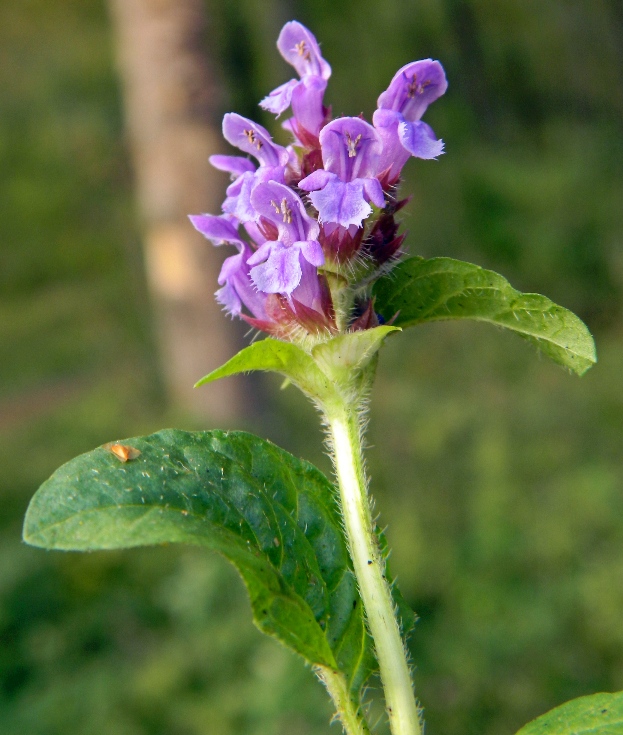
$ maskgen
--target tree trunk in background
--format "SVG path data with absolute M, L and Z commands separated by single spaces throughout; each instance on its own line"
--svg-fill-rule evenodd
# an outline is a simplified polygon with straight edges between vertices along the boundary
M 194 231 L 187 218 L 188 213 L 219 212 L 226 182 L 222 175 L 209 167 L 208 156 L 223 149 L 216 115 L 219 110 L 219 89 L 206 55 L 205 9 L 202 0 L 109 0 L 115 30 L 139 205 L 143 221 L 144 247 L 147 278 L 155 310 L 161 358 L 171 398 L 184 410 L 228 424 L 244 413 L 244 381 L 229 378 L 216 388 L 192 389 L 196 380 L 231 357 L 239 347 L 241 331 L 225 319 L 213 297 L 222 256 Z

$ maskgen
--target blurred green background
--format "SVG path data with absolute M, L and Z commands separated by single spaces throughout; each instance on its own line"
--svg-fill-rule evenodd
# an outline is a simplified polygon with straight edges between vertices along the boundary
M 530 718 L 567 699 L 600 690 L 623 690 L 623 248 L 623 8 L 617 0 L 268 0 L 211 3 L 210 48 L 221 64 L 232 109 L 280 130 L 255 107 L 257 101 L 291 74 L 273 48 L 281 22 L 295 17 L 314 30 L 334 71 L 327 96 L 336 114 L 372 114 L 376 98 L 402 63 L 429 56 L 442 60 L 450 82 L 449 92 L 426 115 L 448 150 L 438 162 L 410 162 L 404 192 L 416 192 L 405 219 L 412 253 L 453 256 L 501 271 L 519 289 L 544 293 L 583 317 L 595 334 L 600 362 L 580 381 L 541 359 L 517 338 L 481 326 L 436 324 L 391 340 L 382 358 L 372 410 L 369 462 L 377 504 L 393 548 L 392 564 L 406 598 L 421 617 L 410 642 L 419 692 L 431 735 L 509 735 Z M 194 549 L 168 548 L 85 555 L 47 553 L 20 543 L 21 519 L 33 490 L 62 462 L 105 441 L 174 425 L 198 429 L 197 422 L 164 405 L 149 316 L 108 17 L 104 0 L 1 0 L 0 9 L 0 730 L 5 735 L 306 735 L 340 731 L 320 686 L 300 661 L 253 628 L 243 586 L 223 561 Z M 276 378 L 266 387 L 274 408 L 243 426 L 328 469 L 319 435 L 309 440 L 316 416 L 293 390 L 279 392 Z

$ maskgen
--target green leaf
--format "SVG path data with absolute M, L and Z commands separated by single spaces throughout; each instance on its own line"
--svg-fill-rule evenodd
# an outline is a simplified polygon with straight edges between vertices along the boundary
M 623 731 L 623 692 L 617 693 L 600 693 L 577 698 L 566 703 L 537 718 L 520 729 L 517 735 L 621 735 Z
M 199 387 L 224 377 L 255 370 L 270 371 L 279 373 L 288 379 L 308 395 L 321 400 L 329 397 L 333 392 L 330 381 L 324 373 L 320 370 L 311 356 L 295 344 L 284 342 L 270 338 L 266 338 L 243 349 L 232 358 L 219 368 L 211 372 L 196 383 L 195 387 Z
M 472 264 L 447 258 L 412 258 L 403 262 L 374 285 L 375 309 L 387 320 L 394 318 L 393 325 L 407 327 L 434 320 L 468 319 L 486 322 L 512 330 L 535 345 L 544 353 L 558 363 L 581 375 L 596 362 L 595 343 L 585 324 L 571 312 L 555 304 L 546 297 L 536 294 L 525 294 L 515 290 L 501 275 Z
M 356 379 L 372 361 L 388 335 L 400 329 L 394 326 L 382 326 L 371 329 L 347 333 L 318 344 L 309 353 L 294 344 L 267 338 L 243 349 L 226 363 L 197 382 L 195 388 L 222 378 L 242 372 L 257 370 L 277 372 L 296 385 L 310 397 L 326 406 L 335 400 L 337 389 L 353 387 Z
M 111 447 L 100 447 L 67 463 L 39 488 L 30 505 L 25 519 L 24 538 L 27 543 L 51 549 L 72 550 L 114 549 L 174 542 L 204 546 L 222 554 L 238 569 L 248 589 L 255 622 L 260 630 L 275 637 L 333 678 L 358 708 L 361 689 L 375 665 L 371 642 L 364 625 L 363 612 L 342 529 L 333 486 L 315 467 L 248 433 L 215 431 L 192 433 L 168 429 L 149 436 L 129 439 Z M 136 457 L 124 462 L 117 457 L 125 452 Z

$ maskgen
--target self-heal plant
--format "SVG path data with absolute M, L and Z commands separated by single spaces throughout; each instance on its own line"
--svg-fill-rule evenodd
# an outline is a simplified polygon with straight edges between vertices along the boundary
M 65 464 L 37 491 L 26 516 L 24 538 L 31 544 L 58 549 L 109 549 L 167 542 L 191 543 L 217 550 L 235 565 L 247 585 L 256 625 L 302 656 L 325 684 L 346 734 L 361 735 L 369 732 L 361 691 L 373 672 L 379 671 L 392 735 L 420 735 L 423 726 L 422 711 L 415 698 L 405 642 L 414 621 L 387 569 L 387 544 L 372 515 L 362 452 L 364 418 L 379 351 L 388 335 L 420 323 L 445 319 L 476 319 L 514 331 L 564 367 L 581 375 L 595 362 L 594 343 L 579 318 L 540 295 L 519 293 L 500 275 L 471 264 L 446 258 L 406 257 L 396 215 L 407 202 L 397 194 L 402 170 L 409 158 L 437 159 L 444 145 L 422 119 L 429 105 L 443 95 L 448 87 L 441 63 L 428 59 L 403 65 L 380 96 L 371 124 L 360 117 L 333 117 L 322 101 L 331 71 L 312 33 L 295 21 L 282 28 L 277 48 L 299 75 L 274 90 L 259 104 L 276 115 L 292 110 L 283 127 L 294 138 L 288 147 L 275 143 L 266 128 L 233 112 L 224 116 L 223 137 L 246 155 L 213 155 L 212 164 L 232 176 L 220 214 L 191 215 L 192 223 L 211 243 L 235 248 L 222 266 L 216 298 L 226 311 L 270 336 L 249 346 L 197 384 L 252 370 L 276 371 L 300 388 L 322 413 L 335 470 L 335 486 L 315 468 L 258 437 L 241 432 L 169 430 L 100 447 Z M 600 694 L 570 702 L 521 729 L 521 735 L 623 732 L 623 695 Z

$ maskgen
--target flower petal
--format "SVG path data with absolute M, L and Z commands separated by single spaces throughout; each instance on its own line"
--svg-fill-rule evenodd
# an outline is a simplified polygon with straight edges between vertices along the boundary
M 272 243 L 272 247 L 268 259 L 263 263 L 252 268 L 250 272 L 251 277 L 258 290 L 267 294 L 273 293 L 290 294 L 300 282 L 302 273 L 299 261 L 300 254 L 298 248 L 288 247 L 277 241 Z
M 267 181 L 276 181 L 280 183 L 284 182 L 284 166 L 273 167 L 262 166 L 253 173 L 248 172 L 244 174 L 228 187 L 227 192 L 228 196 L 222 206 L 224 212 L 234 216 L 243 224 L 257 219 L 258 214 L 252 203 L 251 197 L 254 190 L 257 186 Z
M 294 67 L 301 78 L 308 76 L 319 76 L 326 80 L 331 76 L 331 67 L 322 57 L 318 43 L 312 33 L 304 26 L 296 21 L 292 21 L 285 24 L 281 31 L 277 42 L 277 46 L 284 59 Z
M 277 241 L 266 241 L 249 257 L 247 262 L 252 266 L 260 264 L 268 258 Z
M 229 172 L 234 179 L 246 172 L 251 172 L 255 171 L 256 167 L 254 163 L 248 159 L 240 156 L 218 155 L 213 155 L 209 157 L 209 161 L 214 168 L 222 171 Z
M 216 246 L 219 246 L 225 243 L 237 244 L 240 249 L 245 243 L 240 237 L 236 228 L 226 216 L 217 216 L 204 214 L 202 215 L 189 215 L 189 219 L 195 228 Z
M 274 90 L 266 97 L 260 101 L 259 106 L 263 109 L 273 113 L 278 116 L 286 110 L 291 105 L 292 93 L 294 89 L 300 82 L 294 79 L 282 84 Z
M 251 202 L 257 213 L 274 224 L 278 230 L 278 239 L 286 245 L 290 245 L 294 242 L 305 240 L 316 240 L 319 233 L 318 223 L 308 215 L 301 199 L 291 188 L 275 181 L 270 181 L 258 185 L 253 191 L 251 197 Z
M 366 196 L 368 200 L 373 202 L 377 207 L 381 208 L 385 205 L 385 201 L 382 186 L 376 178 L 372 179 L 368 178 L 366 179 L 361 179 Z
M 268 131 L 258 124 L 235 113 L 227 113 L 223 120 L 223 135 L 228 142 L 258 159 L 261 165 L 269 167 L 285 166 L 288 162 L 289 154 L 285 148 L 274 143 Z
M 312 265 L 320 268 L 325 262 L 324 254 L 320 243 L 316 240 L 308 240 L 294 243 L 293 246 L 299 248 L 301 253 L 306 261 Z
M 390 184 L 397 180 L 410 155 L 403 145 L 398 132 L 398 125 L 405 120 L 401 113 L 386 109 L 377 109 L 373 116 L 373 123 L 382 141 L 383 147 L 379 163 L 379 173 L 388 171 L 387 180 Z
M 222 288 L 218 289 L 215 293 L 216 300 L 224 307 L 227 313 L 233 316 L 236 316 L 240 314 L 242 307 L 242 303 L 235 289 L 231 283 L 227 282 Z
M 291 98 L 292 110 L 297 124 L 317 138 L 326 119 L 327 112 L 323 104 L 323 99 L 327 84 L 327 80 L 317 76 L 310 76 L 305 78 L 293 88 Z
M 301 277 L 298 285 L 291 294 L 291 300 L 295 300 L 299 303 L 322 314 L 324 310 L 323 307 L 323 292 L 317 270 L 318 269 L 304 259 L 299 261 L 301 269 Z
M 250 200 L 251 193 L 256 183 L 256 172 L 246 172 L 239 177 L 227 190 L 227 197 L 222 206 L 224 212 L 234 216 L 242 223 L 255 219 L 255 212 Z
M 223 287 L 216 292 L 216 298 L 225 308 L 227 312 L 233 315 L 240 315 L 242 304 L 257 318 L 266 318 L 265 306 L 266 296 L 258 292 L 250 277 L 248 259 L 252 252 L 249 246 L 245 244 L 241 252 L 228 258 L 224 262 L 217 282 Z
M 342 117 L 331 122 L 322 128 L 319 138 L 321 144 L 323 161 L 325 169 L 337 175 L 343 181 L 351 181 L 357 178 L 373 178 L 378 172 L 378 165 L 382 148 L 382 141 L 375 129 L 361 118 L 349 117 Z
M 431 59 L 426 59 L 409 63 L 398 70 L 386 91 L 381 94 L 378 99 L 378 107 L 382 109 L 390 109 L 401 113 L 405 119 L 414 122 L 420 119 L 430 104 L 444 94 L 448 86 L 443 68 L 439 62 Z
M 336 177 L 328 183 L 322 190 L 312 192 L 309 197 L 313 205 L 318 211 L 320 220 L 324 222 L 333 222 L 345 227 L 352 225 L 361 226 L 362 221 L 370 215 L 372 210 L 365 197 L 363 184 L 361 179 L 350 182 L 344 182 Z
M 414 156 L 424 159 L 433 159 L 440 155 L 444 152 L 444 146 L 443 141 L 437 139 L 434 132 L 430 126 L 421 121 L 413 123 L 406 121 L 399 123 L 398 130 L 400 140 L 405 149 Z
M 312 191 L 324 188 L 329 182 L 339 178 L 334 174 L 322 169 L 318 169 L 303 179 L 299 183 L 299 188 L 305 191 Z

